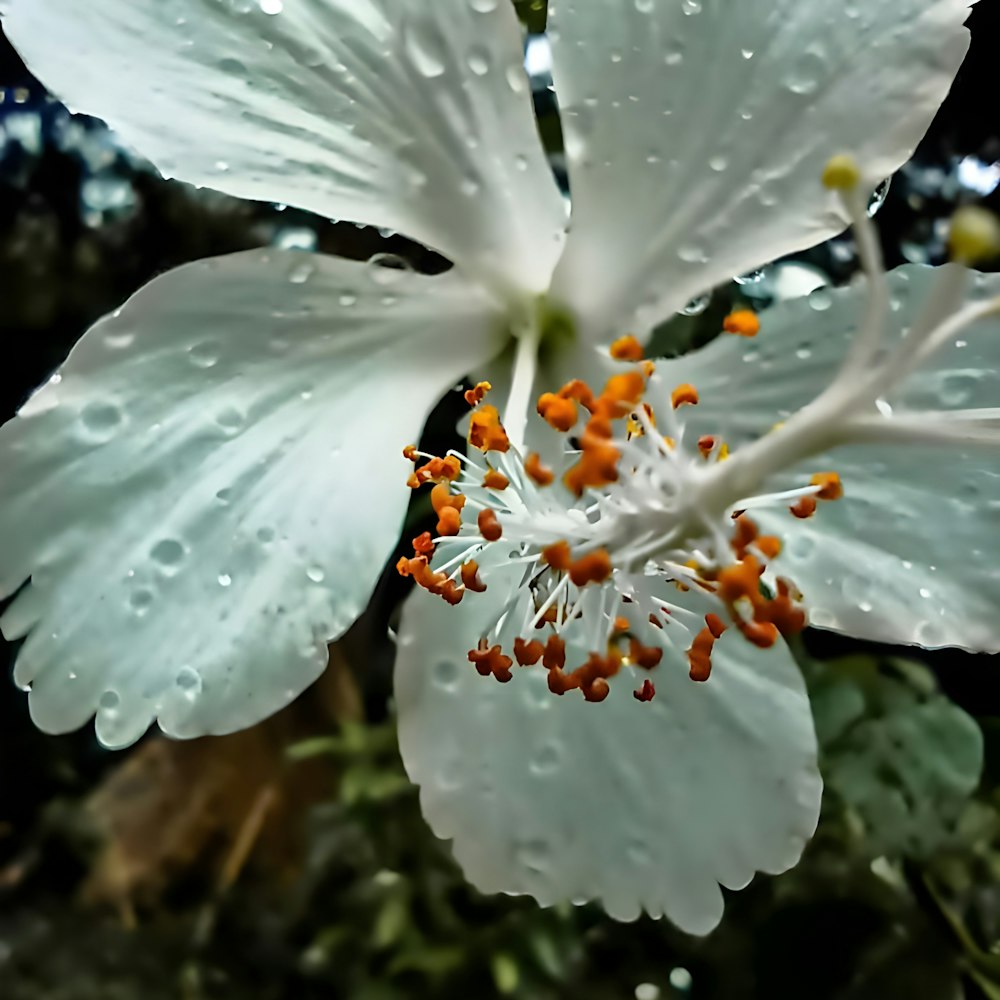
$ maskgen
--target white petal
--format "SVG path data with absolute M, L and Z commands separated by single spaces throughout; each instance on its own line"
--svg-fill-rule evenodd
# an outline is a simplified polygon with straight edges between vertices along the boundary
M 77 109 L 105 119 L 165 174 L 251 199 L 285 202 L 325 215 L 399 230 L 436 248 L 466 267 L 531 290 L 545 289 L 560 249 L 565 213 L 537 137 L 522 60 L 520 31 L 511 4 L 446 0 L 415 4 L 400 0 L 114 0 L 3 0 L 4 30 L 34 72 L 50 89 Z
M 787 539 L 786 551 L 777 565 L 802 588 L 814 624 L 876 641 L 1000 651 L 1000 574 L 997 569 L 997 540 L 1000 536 L 1000 468 L 995 451 L 982 447 L 935 447 L 895 444 L 846 447 L 820 457 L 773 485 L 779 488 L 804 485 L 810 473 L 832 469 L 840 474 L 845 486 L 845 498 L 822 506 L 809 522 L 794 521 L 782 507 L 753 515 L 764 528 Z M 720 433 L 734 443 L 762 434 L 826 388 L 842 361 L 863 309 L 864 287 L 814 293 L 810 299 L 786 303 L 763 314 L 763 331 L 753 343 L 725 336 L 691 357 L 659 366 L 667 380 L 691 381 L 701 392 L 701 402 L 689 418 L 689 434 Z M 888 399 L 898 414 L 907 408 L 948 410 L 996 406 L 1000 401 L 1000 319 L 969 329 L 956 344 L 938 354 L 928 368 L 909 378 L 902 392 Z M 903 267 L 889 275 L 894 304 L 892 341 L 913 321 L 936 275 L 933 268 Z M 1000 276 L 980 277 L 977 295 L 1000 295 Z
M 905 0 L 851 4 L 814 0 L 621 0 L 556 0 L 551 11 L 555 79 L 563 110 L 574 200 L 572 235 L 556 278 L 556 294 L 573 307 L 595 337 L 630 330 L 641 334 L 700 292 L 789 252 L 819 243 L 844 227 L 833 197 L 819 183 L 828 158 L 846 151 L 858 159 L 872 188 L 908 159 L 940 104 L 968 47 L 968 0 Z
M 784 645 L 765 653 L 754 649 L 732 630 L 717 644 L 711 681 L 701 686 L 688 680 L 685 657 L 670 652 L 654 676 L 658 692 L 652 703 L 640 704 L 630 694 L 642 678 L 621 675 L 605 703 L 591 706 L 573 693 L 559 699 L 548 692 L 542 668 L 519 670 L 507 686 L 479 676 L 465 656 L 494 610 L 500 581 L 490 575 L 487 594 L 453 609 L 421 592 L 411 597 L 404 611 L 396 673 L 401 749 L 410 777 L 420 785 L 423 813 L 438 836 L 454 839 L 454 852 L 467 877 L 483 891 L 533 895 L 543 906 L 562 901 L 598 900 L 616 919 L 635 919 L 642 911 L 665 916 L 692 933 L 708 933 L 722 917 L 723 899 L 718 884 L 742 889 L 757 871 L 780 872 L 795 864 L 817 821 L 820 793 L 811 716 L 799 671 Z
M 98 735 L 106 745 L 120 746 L 137 739 L 156 716 L 168 734 L 185 737 L 240 729 L 279 709 L 316 678 L 326 663 L 326 642 L 340 634 L 362 610 L 396 538 L 408 497 L 400 448 L 418 435 L 426 413 L 447 386 L 479 359 L 495 351 L 496 316 L 454 274 L 432 279 L 401 272 L 374 281 L 364 265 L 323 257 L 256 251 L 185 266 L 160 277 L 87 333 L 58 374 L 0 432 L 0 596 L 10 595 L 31 576 L 1 621 L 8 638 L 28 635 L 16 664 L 16 681 L 31 688 L 32 717 L 47 732 L 75 729 L 97 710 Z

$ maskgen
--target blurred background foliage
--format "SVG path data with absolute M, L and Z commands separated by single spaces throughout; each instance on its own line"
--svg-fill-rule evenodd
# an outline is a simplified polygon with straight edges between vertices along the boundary
M 731 895 L 721 928 L 706 939 L 689 938 L 662 921 L 615 924 L 593 907 L 540 909 L 528 900 L 482 896 L 463 881 L 445 845 L 428 832 L 398 757 L 390 703 L 392 651 L 386 630 L 404 592 L 401 580 L 387 575 L 364 619 L 332 651 L 332 670 L 309 694 L 269 723 L 233 737 L 177 745 L 152 735 L 127 754 L 105 754 L 88 731 L 63 738 L 43 737 L 29 725 L 24 697 L 10 684 L 0 685 L 0 995 L 7 1000 L 336 997 L 381 1000 L 421 997 L 749 1000 L 1000 1000 L 1000 705 L 992 657 L 873 648 L 814 631 L 797 651 L 811 689 L 827 787 L 820 829 L 798 869 Z M 0 37 L 0 414 L 4 419 L 59 362 L 84 329 L 156 274 L 189 260 L 267 244 L 362 258 L 393 252 L 424 271 L 441 270 L 447 263 L 398 235 L 319 218 L 282 206 L 247 203 L 161 179 L 95 120 L 72 116 L 45 93 Z M 982 0 L 972 14 L 973 52 L 918 156 L 873 201 L 889 264 L 942 260 L 946 223 L 956 204 L 975 200 L 1000 209 L 1000 122 L 993 104 L 995 39 L 1000 36 L 1000 3 Z M 660 333 L 663 349 L 678 349 L 709 336 L 733 299 L 748 299 L 758 306 L 794 291 L 847 280 L 857 268 L 851 239 L 845 236 L 695 302 Z M 528 55 L 542 131 L 560 175 L 559 128 L 542 46 L 529 40 Z M 450 435 L 457 403 L 446 399 L 427 432 L 432 440 Z M 544 0 L 514 0 L 531 33 L 544 27 Z

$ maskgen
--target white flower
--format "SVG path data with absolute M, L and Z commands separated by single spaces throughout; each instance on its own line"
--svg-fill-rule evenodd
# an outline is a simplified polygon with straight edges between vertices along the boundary
M 845 194 L 869 279 L 864 286 L 821 292 L 763 313 L 735 313 L 726 328 L 757 339 L 724 336 L 682 360 L 635 364 L 636 344 L 624 340 L 613 353 L 623 357 L 602 395 L 577 382 L 539 400 L 539 415 L 569 438 L 526 457 L 506 442 L 492 410 L 477 410 L 470 439 L 484 454 L 441 477 L 433 495 L 440 535 L 422 537 L 399 569 L 446 602 L 415 594 L 404 616 L 397 676 L 402 750 L 430 823 L 450 838 L 468 876 L 483 889 L 531 893 L 543 901 L 597 897 L 617 917 L 664 912 L 687 930 L 706 932 L 722 915 L 720 884 L 738 889 L 759 869 L 775 872 L 794 863 L 815 822 L 819 785 L 814 773 L 814 742 L 795 666 L 781 638 L 812 623 L 887 642 L 1000 651 L 1000 579 L 993 542 L 1000 492 L 1000 395 L 1000 276 L 974 276 L 960 265 L 882 272 L 875 229 L 856 190 Z M 965 209 L 955 224 L 958 248 L 1000 250 L 997 222 Z
M 323 670 L 326 647 L 363 608 L 400 526 L 407 499 L 400 445 L 416 438 L 428 409 L 455 380 L 517 344 L 504 423 L 520 443 L 537 388 L 600 372 L 597 347 L 629 331 L 640 337 L 700 291 L 844 228 L 842 206 L 816 182 L 830 156 L 849 149 L 864 166 L 869 190 L 906 160 L 933 115 L 966 51 L 968 0 L 920 0 L 841 6 L 815 0 L 561 0 L 551 11 L 553 58 L 573 194 L 572 232 L 534 129 L 513 8 L 505 0 L 90 0 L 0 0 L 5 31 L 43 82 L 78 109 L 102 116 L 168 176 L 398 230 L 448 255 L 456 268 L 435 279 L 329 258 L 261 250 L 186 266 L 159 278 L 86 334 L 61 370 L 0 433 L 0 595 L 22 590 L 1 621 L 7 637 L 27 636 L 15 669 L 39 726 L 54 732 L 78 727 L 96 710 L 98 737 L 113 747 L 133 742 L 153 720 L 178 737 L 246 727 L 290 700 Z M 456 852 L 478 884 L 555 898 L 597 896 L 617 915 L 666 911 L 685 927 L 707 930 L 722 907 L 716 881 L 732 886 L 793 863 L 815 822 L 819 791 L 809 710 L 793 661 L 778 647 L 762 659 L 722 637 L 710 686 L 678 680 L 649 706 L 615 698 L 595 717 L 578 700 L 508 717 L 496 695 L 469 701 L 463 720 L 430 687 L 463 688 L 468 672 L 452 678 L 449 635 L 415 627 L 411 609 L 400 677 L 404 752 L 437 832 L 458 837 Z M 452 783 L 446 753 L 466 762 Z M 572 785 L 556 794 L 546 773 Z M 670 725 L 651 723 L 668 705 Z

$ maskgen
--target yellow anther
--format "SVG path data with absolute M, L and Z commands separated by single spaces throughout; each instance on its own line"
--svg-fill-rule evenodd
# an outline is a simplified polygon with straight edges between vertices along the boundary
M 950 236 L 950 249 L 952 257 L 955 261 L 970 266 L 983 262 L 1000 255 L 1000 222 L 994 214 L 984 209 L 973 206 L 966 206 L 958 210 L 953 217 Z
M 824 169 L 822 179 L 824 186 L 831 190 L 846 191 L 856 188 L 861 181 L 862 177 L 861 171 L 854 157 L 848 154 L 840 154 L 831 158 Z

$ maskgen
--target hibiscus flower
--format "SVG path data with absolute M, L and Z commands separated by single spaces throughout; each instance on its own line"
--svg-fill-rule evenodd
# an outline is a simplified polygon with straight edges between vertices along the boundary
M 87 333 L 60 370 L 0 432 L 0 595 L 18 594 L 1 621 L 8 638 L 26 637 L 14 671 L 39 726 L 54 733 L 76 728 L 96 713 L 98 738 L 111 747 L 134 742 L 154 719 L 174 737 L 226 732 L 250 725 L 290 701 L 325 668 L 326 648 L 362 610 L 397 537 L 408 498 L 400 445 L 417 438 L 429 408 L 462 375 L 488 367 L 514 448 L 525 446 L 529 412 L 542 388 L 603 377 L 600 348 L 629 333 L 643 343 L 653 327 L 709 286 L 837 233 L 848 219 L 839 200 L 817 181 L 832 156 L 849 149 L 864 169 L 856 188 L 869 190 L 906 161 L 947 91 L 967 48 L 967 0 L 916 0 L 835 8 L 812 0 L 609 0 L 553 3 L 550 31 L 573 199 L 572 228 L 535 132 L 515 15 L 506 0 L 91 0 L 0 0 L 4 29 L 39 78 L 75 108 L 103 117 L 167 176 L 401 231 L 450 257 L 455 269 L 435 279 L 340 259 L 263 250 L 191 264 L 160 277 Z M 529 714 L 499 736 L 456 728 L 441 745 L 469 749 L 460 795 L 423 793 L 437 832 L 458 837 L 457 856 L 482 887 L 532 892 L 541 899 L 599 897 L 615 915 L 665 911 L 689 929 L 707 929 L 722 907 L 718 889 L 794 863 L 815 822 L 819 790 L 809 709 L 794 663 L 779 642 L 758 654 L 732 629 L 716 641 L 709 695 L 678 694 L 669 725 L 645 729 L 670 698 L 609 703 L 586 720 L 581 699 L 561 699 L 539 758 L 527 758 Z M 409 683 L 466 684 L 468 671 L 452 682 L 450 633 L 420 629 L 409 613 L 400 679 L 404 754 L 418 781 L 430 772 L 414 755 L 414 732 L 437 720 L 407 709 Z M 572 756 L 571 786 L 518 785 L 517 811 L 500 778 L 521 782 L 533 765 L 562 777 Z M 492 769 L 510 742 L 523 755 L 509 772 L 475 767 L 497 738 Z M 477 825 L 461 827 L 475 805 L 494 836 L 472 844 Z M 645 878 L 671 843 L 670 877 Z M 465 723 L 493 710 L 487 696 Z

